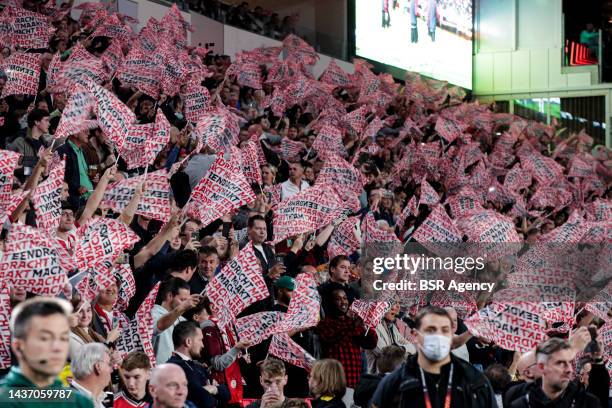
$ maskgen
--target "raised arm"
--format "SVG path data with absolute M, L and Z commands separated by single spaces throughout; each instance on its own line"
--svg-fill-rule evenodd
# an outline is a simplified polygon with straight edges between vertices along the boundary
M 81 226 L 91 218 L 98 207 L 103 197 L 105 191 L 109 183 L 113 179 L 116 172 L 116 166 L 112 166 L 106 170 L 100 179 L 98 184 L 94 190 L 92 194 L 88 199 L 84 210 L 81 216 L 78 221 Z

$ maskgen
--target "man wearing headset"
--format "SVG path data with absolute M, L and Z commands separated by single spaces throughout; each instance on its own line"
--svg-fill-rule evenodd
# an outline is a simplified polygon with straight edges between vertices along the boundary
M 67 301 L 55 298 L 40 297 L 25 301 L 16 306 L 11 315 L 10 326 L 12 336 L 11 347 L 18 360 L 18 366 L 13 366 L 9 372 L 0 382 L 0 407 L 28 407 L 37 402 L 42 402 L 54 408 L 93 408 L 93 403 L 88 398 L 68 388 L 63 387 L 58 375 L 66 363 L 69 349 L 70 328 L 68 318 L 72 308 Z

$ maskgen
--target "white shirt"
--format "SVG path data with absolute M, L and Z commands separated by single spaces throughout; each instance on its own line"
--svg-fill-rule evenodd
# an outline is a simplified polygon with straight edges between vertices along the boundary
M 301 186 L 298 186 L 289 179 L 282 183 L 281 184 L 281 201 L 285 201 L 301 191 L 303 191 L 311 186 L 304 180 L 301 181 Z
M 187 320 L 181 316 L 169 327 L 165 330 L 160 332 L 157 328 L 157 323 L 160 318 L 168 313 L 168 312 L 163 306 L 155 304 L 150 312 L 153 319 L 153 337 L 152 341 L 154 350 L 156 354 L 156 360 L 158 364 L 164 363 L 171 357 L 174 347 L 172 339 L 173 329 L 178 323 Z
M 467 347 L 465 343 L 463 345 L 459 347 L 452 350 L 452 354 L 468 362 L 469 364 L 469 352 Z
M 179 356 L 182 360 L 188 361 L 192 360 L 191 358 L 177 351 L 174 351 L 175 354 Z
M 93 401 L 95 408 L 105 408 L 103 402 L 106 396 L 105 392 L 101 392 L 99 396 L 96 399 L 89 390 L 85 388 L 76 381 L 78 380 L 73 379 L 70 384 L 74 388 L 81 394 L 87 397 Z
M 266 258 L 265 252 L 263 248 L 262 244 L 255 245 L 254 243 L 253 247 L 259 251 L 262 255 L 266 263 L 268 262 L 267 257 Z

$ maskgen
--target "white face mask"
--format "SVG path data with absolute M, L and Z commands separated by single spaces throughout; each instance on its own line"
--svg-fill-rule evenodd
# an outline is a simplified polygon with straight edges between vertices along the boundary
M 429 360 L 437 362 L 442 360 L 447 357 L 450 351 L 451 345 L 451 340 L 449 337 L 442 335 L 433 335 L 427 334 L 423 336 L 423 344 L 421 348 L 424 354 Z

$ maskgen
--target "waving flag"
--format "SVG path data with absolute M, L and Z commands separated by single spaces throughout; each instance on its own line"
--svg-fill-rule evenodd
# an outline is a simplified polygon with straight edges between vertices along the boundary
M 309 372 L 315 360 L 312 356 L 296 343 L 285 333 L 282 334 L 277 334 L 273 336 L 268 352 L 269 354 L 277 357 L 286 362 L 295 366 L 300 367 Z
M 75 251 L 76 262 L 79 269 L 85 269 L 93 265 L 97 262 L 104 260 L 114 261 L 118 256 L 122 252 L 140 239 L 128 226 L 119 220 L 107 218 L 93 218 L 77 230 L 77 241 Z
M 11 194 L 13 183 L 13 174 L 19 162 L 20 154 L 9 150 L 0 150 L 0 206 L 3 208 L 11 201 L 15 199 Z
M 344 255 L 348 256 L 360 248 L 360 243 L 359 239 L 356 235 L 356 230 L 358 221 L 358 217 L 349 217 L 335 228 L 331 236 L 327 246 L 327 251 L 329 259 L 331 259 L 339 255 Z
M 91 129 L 98 126 L 97 120 L 90 119 L 93 109 L 95 100 L 90 92 L 85 89 L 79 88 L 72 93 L 63 111 L 58 125 L 54 135 L 55 138 L 67 137 L 78 133 L 82 131 Z
M 10 288 L 7 282 L 2 282 L 0 285 L 0 368 L 5 369 L 11 367 L 11 356 L 12 356 L 10 348 L 11 340 L 11 335 L 9 322 L 12 310 L 10 295 Z
M 190 122 L 195 123 L 202 119 L 210 103 L 210 95 L 208 89 L 194 82 L 188 82 L 184 88 L 184 93 L 181 94 L 181 97 L 184 101 L 184 110 L 186 119 Z
M 100 127 L 104 133 L 115 145 L 118 150 L 121 150 L 132 124 L 136 123 L 136 118 L 133 112 L 112 93 L 104 88 L 96 84 L 90 84 L 90 90 L 94 98 L 95 103 L 94 107 Z
M 391 305 L 387 302 L 376 302 L 357 299 L 351 304 L 350 310 L 354 312 L 363 320 L 366 327 L 372 329 L 374 329 L 381 322 L 384 315 L 389 309 Z
M 130 127 L 130 131 L 126 138 L 121 150 L 120 154 L 127 164 L 127 169 L 132 169 L 142 167 L 146 167 L 152 164 L 159 153 L 168 143 L 170 139 L 170 124 L 161 110 L 158 108 L 155 123 L 145 124 L 141 125 L 133 123 Z
M 283 313 L 279 312 L 260 312 L 237 319 L 235 323 L 236 332 L 240 340 L 247 340 L 251 342 L 251 346 L 257 345 L 264 341 L 272 335 L 273 330 L 281 319 Z
M 17 52 L 12 54 L 0 64 L 0 66 L 6 75 L 7 80 L 2 92 L 2 98 L 11 95 L 16 95 L 20 94 L 27 95 L 36 95 L 37 93 L 40 74 L 40 67 L 42 58 L 42 54 L 34 54 Z
M 124 83 L 134 87 L 155 99 L 159 97 L 161 74 L 161 68 L 157 62 L 150 58 L 151 57 L 137 47 L 133 47 L 127 55 L 123 64 L 118 70 L 117 78 Z
M 196 126 L 195 133 L 200 137 L 203 144 L 209 147 L 215 152 L 223 152 L 231 146 L 237 145 L 237 138 L 240 130 L 238 124 L 230 112 L 225 109 L 218 109 L 209 113 L 199 120 Z
M 255 196 L 251 188 L 246 179 L 238 167 L 235 162 L 224 160 L 223 154 L 219 154 L 207 173 L 200 181 L 192 192 L 190 202 L 183 210 L 189 214 L 200 220 L 204 226 L 209 225 L 213 221 L 225 214 L 255 200 Z
M 38 228 L 45 230 L 55 230 L 59 225 L 61 214 L 61 201 L 60 199 L 62 187 L 64 181 L 65 165 L 65 160 L 62 160 L 59 165 L 51 168 L 49 176 L 46 180 L 38 185 L 34 191 L 33 200 L 34 209 L 36 213 L 36 223 Z
M 318 154 L 318 156 L 324 160 L 331 155 L 337 155 L 342 157 L 346 157 L 347 153 L 343 142 L 342 131 L 336 127 L 325 125 L 319 131 L 312 147 Z
M 296 287 L 289 305 L 287 312 L 281 316 L 281 321 L 274 330 L 274 334 L 293 331 L 301 331 L 317 325 L 320 319 L 319 315 L 321 299 L 317 288 L 317 284 L 313 276 L 307 273 L 302 273 L 297 276 L 296 281 Z
M 351 85 L 350 79 L 347 73 L 343 71 L 341 67 L 336 63 L 334 59 L 331 60 L 327 67 L 320 77 L 319 81 L 336 86 L 347 87 Z
M 26 49 L 34 49 L 47 48 L 50 40 L 55 31 L 47 16 L 20 8 L 7 7 L 4 11 L 9 17 L 10 27 L 9 33 L 12 45 Z
M 59 254 L 54 241 L 50 240 L 48 234 L 42 231 L 23 224 L 13 224 L 6 237 L 3 256 L 0 262 L 0 280 L 9 282 L 13 287 L 22 287 L 26 290 L 37 295 L 55 297 L 68 281 L 66 272 L 61 266 Z
M 228 261 L 219 273 L 215 275 L 206 288 L 206 294 L 217 311 L 225 310 L 221 316 L 225 317 L 221 320 L 230 319 L 222 322 L 224 327 L 229 321 L 234 319 L 240 312 L 250 305 L 257 301 L 265 299 L 269 296 L 269 291 L 264 280 L 261 264 L 255 254 L 252 244 L 248 243 L 240 252 L 238 256 Z

